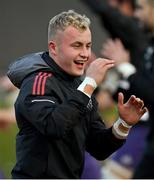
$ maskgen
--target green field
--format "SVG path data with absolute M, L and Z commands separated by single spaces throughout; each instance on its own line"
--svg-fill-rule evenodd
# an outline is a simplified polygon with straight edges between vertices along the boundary
M 10 173 L 15 162 L 15 137 L 17 132 L 17 128 L 15 123 L 13 126 L 12 124 L 12 126 L 5 130 L 0 130 L 0 168 L 4 173 L 6 179 L 11 178 L 11 174 Z

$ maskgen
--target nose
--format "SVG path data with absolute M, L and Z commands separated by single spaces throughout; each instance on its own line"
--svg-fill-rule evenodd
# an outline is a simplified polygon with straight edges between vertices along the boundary
M 90 49 L 86 47 L 84 48 L 80 51 L 80 56 L 83 58 L 87 58 L 88 57 L 90 53 Z

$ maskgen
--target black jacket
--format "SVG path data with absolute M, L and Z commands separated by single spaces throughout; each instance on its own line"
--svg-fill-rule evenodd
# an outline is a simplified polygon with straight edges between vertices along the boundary
M 125 141 L 123 140 L 116 139 L 112 133 L 112 129 L 106 129 L 97 112 L 97 103 L 94 97 L 90 99 L 83 93 L 77 90 L 77 88 L 81 82 L 79 78 L 72 77 L 64 72 L 48 55 L 48 53 L 36 53 L 25 57 L 11 66 L 8 75 L 14 84 L 20 88 L 20 92 L 15 104 L 16 117 L 19 130 L 16 141 L 16 149 L 17 161 L 15 166 L 12 171 L 12 178 L 79 178 L 82 172 L 84 161 L 84 150 L 88 151 L 93 156 L 97 159 L 102 160 L 106 158 L 119 148 Z

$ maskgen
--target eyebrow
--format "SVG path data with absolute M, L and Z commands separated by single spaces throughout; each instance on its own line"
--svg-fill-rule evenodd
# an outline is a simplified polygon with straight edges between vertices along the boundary
M 75 44 L 81 44 L 79 45 L 85 44 L 79 41 L 75 41 L 77 42 L 73 42 L 72 45 Z M 86 43 L 89 45 L 90 45 L 93 43 L 91 42 Z

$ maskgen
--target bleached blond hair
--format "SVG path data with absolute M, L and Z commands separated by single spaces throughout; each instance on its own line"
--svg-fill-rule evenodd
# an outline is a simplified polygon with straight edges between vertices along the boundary
M 72 26 L 82 31 L 86 30 L 90 25 L 90 20 L 86 15 L 82 15 L 78 13 L 73 10 L 69 10 L 67 11 L 61 12 L 61 13 L 55 16 L 49 21 L 48 30 L 48 42 L 52 40 L 56 34 L 56 32 L 60 30 L 60 31 L 64 31 L 68 26 Z

